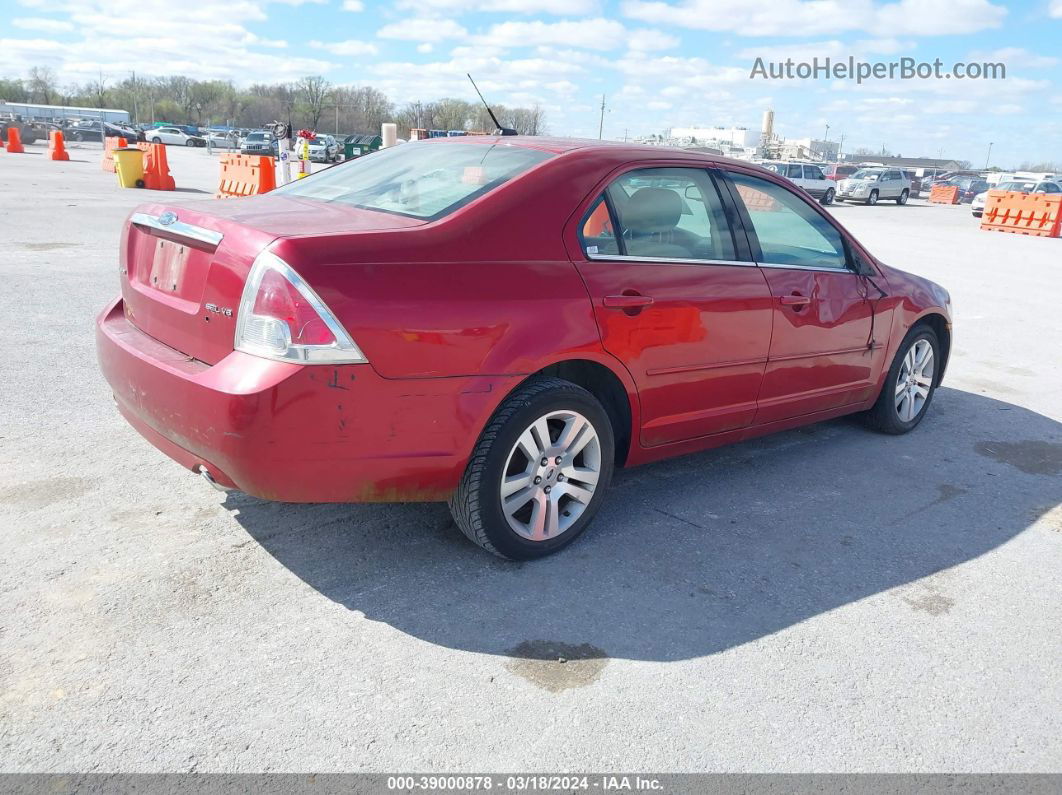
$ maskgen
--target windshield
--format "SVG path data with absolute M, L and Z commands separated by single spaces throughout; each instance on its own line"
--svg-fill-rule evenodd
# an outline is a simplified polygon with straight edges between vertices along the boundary
M 851 179 L 860 180 L 875 181 L 879 179 L 881 172 L 867 169 L 860 169 L 852 175 Z
M 256 132 L 258 133 L 250 133 L 247 137 L 247 141 L 260 141 L 267 140 L 267 133 Z
M 549 153 L 502 143 L 490 145 L 470 144 L 416 144 L 410 143 L 388 148 L 279 188 L 274 191 L 330 202 L 340 202 L 364 209 L 383 211 L 423 219 L 434 220 L 455 210 L 551 157 Z
M 1000 184 L 996 189 L 999 190 L 1011 191 L 1030 192 L 1035 187 L 1035 183 L 1031 182 L 1020 182 L 1012 181 Z

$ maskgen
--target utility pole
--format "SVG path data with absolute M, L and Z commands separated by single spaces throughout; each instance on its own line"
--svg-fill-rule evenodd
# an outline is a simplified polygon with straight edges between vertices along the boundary
M 986 171 L 989 167 L 989 163 L 992 149 L 994 142 L 990 142 L 988 146 L 988 152 L 986 158 L 986 162 L 985 167 Z
M 605 102 L 605 94 L 602 94 L 602 97 L 600 109 L 599 134 L 599 140 L 603 139 L 603 124 L 606 105 Z
M 138 106 L 137 97 L 138 92 L 135 71 L 134 69 L 131 73 L 132 83 L 133 105 L 134 123 L 139 124 Z
M 837 156 L 838 161 L 842 160 L 841 159 L 845 137 L 843 132 L 840 137 Z

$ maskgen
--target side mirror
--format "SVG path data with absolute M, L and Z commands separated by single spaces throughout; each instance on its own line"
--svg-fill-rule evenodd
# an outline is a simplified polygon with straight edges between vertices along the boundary
M 694 185 L 688 185 L 683 192 L 686 199 L 688 199 L 703 202 L 704 200 L 700 190 Z

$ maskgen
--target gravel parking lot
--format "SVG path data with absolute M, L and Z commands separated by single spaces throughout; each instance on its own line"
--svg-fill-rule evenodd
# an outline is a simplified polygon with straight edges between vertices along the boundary
M 0 768 L 5 771 L 521 771 L 630 770 L 715 771 L 1062 771 L 1062 356 L 1062 240 L 980 232 L 967 207 L 838 205 L 833 212 L 882 258 L 945 284 L 956 306 L 955 350 L 927 421 L 907 437 L 880 437 L 845 419 L 621 473 L 593 528 L 567 552 L 534 564 L 505 563 L 471 546 L 453 526 L 445 505 L 296 506 L 218 493 L 145 443 L 118 415 L 94 359 L 93 318 L 117 290 L 116 251 L 122 219 L 135 204 L 161 194 L 119 189 L 99 165 L 99 145 L 71 148 L 71 163 L 51 163 L 36 144 L 23 155 L 0 154 L 0 226 L 4 247 L 0 508 L 4 545 L 0 571 Z M 179 201 L 212 200 L 218 168 L 204 150 L 170 149 Z

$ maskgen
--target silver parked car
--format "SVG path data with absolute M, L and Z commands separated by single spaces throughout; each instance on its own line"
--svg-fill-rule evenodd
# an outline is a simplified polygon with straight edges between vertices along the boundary
M 906 204 L 911 192 L 911 182 L 901 170 L 889 168 L 862 168 L 850 177 L 839 182 L 836 197 L 837 201 L 848 200 L 873 205 L 880 200 L 895 200 L 898 205 Z
M 339 144 L 334 136 L 325 134 L 318 134 L 314 139 L 309 142 L 309 157 L 311 161 L 316 162 L 330 163 L 336 161 L 340 152 Z

